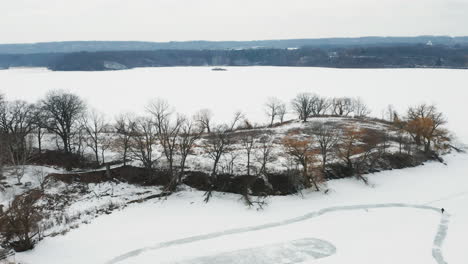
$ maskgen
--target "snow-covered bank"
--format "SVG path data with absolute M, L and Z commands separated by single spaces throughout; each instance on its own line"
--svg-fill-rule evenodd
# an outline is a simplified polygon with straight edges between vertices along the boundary
M 373 187 L 366 186 L 355 179 L 332 180 L 328 184 L 332 191 L 328 194 L 307 192 L 302 196 L 271 197 L 269 206 L 263 211 L 248 209 L 238 200 L 240 196 L 219 193 L 207 204 L 203 203 L 202 193 L 197 191 L 180 192 L 166 200 L 153 200 L 140 204 L 133 205 L 122 211 L 99 217 L 90 224 L 71 231 L 67 235 L 44 239 L 33 251 L 21 254 L 17 257 L 25 263 L 34 264 L 73 263 L 103 263 L 133 250 L 153 246 L 158 243 L 237 228 L 260 225 L 289 219 L 328 207 L 364 204 L 405 203 L 445 208 L 451 216 L 447 237 L 442 247 L 446 261 L 452 264 L 465 263 L 468 258 L 465 248 L 468 229 L 468 211 L 466 207 L 468 200 L 468 154 L 451 154 L 446 157 L 448 166 L 435 162 L 430 162 L 421 167 L 383 172 L 368 176 Z M 338 212 L 318 217 L 313 220 L 301 222 L 290 226 L 264 230 L 257 234 L 249 233 L 223 237 L 215 241 L 206 241 L 192 247 L 186 245 L 184 250 L 172 248 L 162 251 L 152 251 L 137 258 L 129 258 L 121 263 L 153 263 L 160 260 L 173 261 L 193 258 L 252 247 L 256 247 L 310 237 L 323 239 L 337 247 L 337 254 L 318 260 L 313 263 L 341 263 L 345 261 L 353 263 L 435 263 L 431 253 L 432 245 L 440 216 L 432 212 L 396 208 L 392 209 L 374 209 L 351 212 Z

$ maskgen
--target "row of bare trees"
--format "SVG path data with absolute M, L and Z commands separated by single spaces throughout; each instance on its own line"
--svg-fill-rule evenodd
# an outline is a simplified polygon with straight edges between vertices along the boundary
M 365 178 L 361 177 L 362 170 L 360 166 L 369 162 L 372 154 L 382 153 L 382 149 L 386 148 L 385 139 L 385 132 L 380 132 L 370 129 L 364 129 L 354 125 L 350 125 L 342 128 L 333 123 L 318 123 L 310 129 L 305 131 L 297 130 L 290 133 L 281 141 L 286 154 L 290 156 L 301 169 L 303 178 L 306 180 L 305 187 L 314 187 L 318 192 L 319 188 L 319 184 L 325 180 L 325 176 L 330 160 L 336 163 L 342 163 L 346 169 L 347 176 L 353 174 L 362 179 L 366 182 Z
M 180 176 L 186 168 L 187 157 L 193 152 L 196 145 L 214 162 L 210 173 L 216 176 L 220 162 L 231 152 L 231 145 L 238 142 L 244 148 L 247 160 L 246 171 L 249 176 L 252 170 L 251 159 L 252 153 L 262 150 L 264 155 L 259 171 L 265 173 L 268 162 L 271 158 L 271 142 L 263 137 L 253 137 L 248 135 L 240 139 L 233 137 L 234 131 L 239 127 L 248 123 L 241 112 L 236 112 L 231 122 L 223 125 L 213 125 L 212 119 L 213 113 L 207 109 L 201 109 L 191 119 L 176 113 L 166 101 L 160 99 L 152 101 L 146 108 L 146 115 L 140 116 L 125 114 L 118 116 L 113 123 L 107 122 L 105 116 L 95 111 L 88 111 L 85 103 L 76 95 L 62 91 L 52 91 L 36 104 L 31 104 L 24 101 L 15 101 L 9 102 L 2 99 L 0 112 L 1 152 L 0 166 L 6 162 L 15 165 L 26 164 L 33 151 L 33 138 L 37 142 L 38 152 L 41 152 L 43 135 L 47 132 L 56 136 L 59 143 L 58 147 L 65 153 L 75 152 L 83 156 L 86 148 L 92 151 L 96 165 L 105 163 L 105 152 L 112 150 L 119 153 L 125 166 L 131 160 L 137 160 L 146 168 L 153 170 L 162 160 L 174 184 L 180 181 Z M 400 144 L 400 152 L 411 143 L 422 147 L 426 153 L 438 148 L 448 139 L 447 131 L 441 127 L 445 124 L 444 116 L 432 105 L 420 105 L 409 109 L 406 117 L 399 117 L 395 111 L 392 128 L 395 132 L 392 139 Z M 349 134 L 350 142 L 362 144 L 362 133 L 343 132 L 325 125 L 314 128 L 313 138 L 296 140 L 297 136 L 284 140 L 285 153 L 290 154 L 304 169 L 304 175 L 308 173 L 306 163 L 313 160 L 310 155 L 321 157 L 321 171 L 324 171 L 332 149 L 338 144 L 338 135 L 345 136 Z M 330 99 L 311 94 L 303 93 L 297 95 L 290 105 L 302 121 L 307 121 L 307 117 L 326 115 L 347 116 L 351 114 L 362 117 L 371 113 L 361 99 L 343 98 Z M 269 98 L 266 107 L 270 126 L 277 120 L 282 123 L 287 112 L 286 104 L 275 98 Z M 350 150 L 339 155 L 351 169 L 351 157 L 356 156 L 356 151 Z M 232 155 L 230 164 L 234 163 L 235 156 Z M 300 145 L 302 150 L 297 150 Z
M 338 128 L 332 125 L 320 123 L 305 134 L 301 131 L 297 131 L 284 138 L 282 143 L 285 149 L 285 153 L 292 157 L 302 169 L 303 175 L 315 189 L 319 189 L 317 183 L 322 180 L 330 157 L 344 164 L 348 172 L 368 183 L 366 178 L 361 175 L 373 167 L 381 156 L 387 153 L 392 141 L 398 144 L 399 149 L 398 153 L 410 155 L 416 152 L 423 152 L 426 156 L 435 155 L 440 151 L 449 148 L 450 137 L 448 131 L 442 127 L 447 121 L 434 105 L 421 104 L 417 106 L 409 108 L 406 116 L 401 117 L 394 111 L 394 121 L 381 130 L 348 126 L 344 128 Z
M 34 104 L 22 100 L 8 101 L 2 100 L 0 103 L 0 135 L 2 143 L 1 159 L 1 164 L 7 163 L 19 167 L 27 163 L 34 153 L 35 141 L 37 144 L 37 151 L 42 152 L 42 141 L 45 131 L 52 133 L 62 142 L 61 149 L 66 153 L 72 152 L 72 143 L 79 129 L 81 119 L 85 114 L 86 106 L 82 100 L 77 96 L 73 94 L 59 91 L 52 91 L 47 94 L 45 98 Z
M 306 122 L 309 117 L 330 115 L 335 116 L 348 116 L 352 115 L 356 117 L 367 117 L 371 112 L 362 99 L 358 98 L 343 97 L 329 98 L 323 97 L 315 94 L 307 93 L 300 93 L 292 100 L 290 105 L 291 111 L 297 115 L 298 119 Z M 265 112 L 271 121 L 269 123 L 271 127 L 277 119 L 282 124 L 287 113 L 287 104 L 276 98 L 270 97 L 265 104 Z

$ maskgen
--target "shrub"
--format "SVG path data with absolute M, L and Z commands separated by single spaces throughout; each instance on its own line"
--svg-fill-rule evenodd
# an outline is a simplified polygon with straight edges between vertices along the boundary
M 42 197 L 42 192 L 34 189 L 33 191 L 17 196 L 10 205 L 10 206 L 4 213 L 0 215 L 0 235 L 3 239 L 2 244 L 4 246 L 13 248 L 15 251 L 20 252 L 32 249 L 39 239 L 40 237 L 40 230 L 39 223 L 43 217 L 42 214 L 42 208 L 37 205 L 37 201 Z

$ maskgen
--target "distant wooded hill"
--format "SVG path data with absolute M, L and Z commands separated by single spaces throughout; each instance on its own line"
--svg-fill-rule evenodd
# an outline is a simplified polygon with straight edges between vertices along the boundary
M 244 49 L 231 49 L 227 48 L 219 49 L 178 49 L 120 50 L 96 51 L 65 52 L 61 49 L 56 49 L 63 52 L 53 52 L 13 54 L 0 54 L 0 68 L 21 67 L 46 67 L 52 70 L 63 71 L 93 71 L 129 69 L 139 67 L 201 66 L 292 66 L 315 67 L 357 68 L 468 68 L 468 38 L 428 37 L 420 37 L 416 38 L 371 38 L 351 39 L 329 39 L 328 45 L 320 46 L 318 40 L 292 40 L 278 41 L 281 45 L 288 46 L 295 41 L 299 43 L 317 43 L 296 48 L 289 47 L 285 48 L 256 48 L 252 47 Z M 214 44 L 219 45 L 231 42 L 181 42 L 180 45 L 195 45 L 194 43 Z M 395 39 L 417 41 L 422 43 L 408 44 L 396 43 Z M 381 41 L 380 45 L 371 45 L 370 39 Z M 89 42 L 90 47 L 97 49 L 98 47 Z M 336 43 L 351 43 L 352 39 L 354 44 L 345 45 Z M 439 44 L 444 41 L 451 44 Z M 360 41 L 367 44 L 359 45 Z M 259 42 L 246 42 L 251 44 Z M 390 39 L 394 42 L 386 42 Z M 467 39 L 466 43 L 461 40 Z M 108 42 L 97 42 L 103 44 Z M 234 42 L 238 44 L 244 42 Z M 76 49 L 79 45 L 72 48 Z
M 431 43 L 435 45 L 468 45 L 468 37 L 430 36 L 420 36 L 416 37 L 372 37 L 350 38 L 337 38 L 303 39 L 268 40 L 252 41 L 194 41 L 172 42 L 148 42 L 126 41 L 88 41 L 56 42 L 25 44 L 0 44 L 0 54 L 23 54 L 46 53 L 68 53 L 86 51 L 90 52 L 105 51 L 140 51 L 163 50 L 197 50 L 250 49 L 259 48 L 274 49 L 297 48 L 307 46 L 321 48 L 328 48 L 366 46 L 389 46 L 422 44 Z

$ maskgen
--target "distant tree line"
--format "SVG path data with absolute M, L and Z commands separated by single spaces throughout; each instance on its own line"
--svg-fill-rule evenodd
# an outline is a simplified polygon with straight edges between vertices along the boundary
M 418 45 L 330 48 L 304 47 L 296 49 L 267 49 L 213 50 L 174 50 L 140 51 L 111 51 L 89 52 L 29 54 L 0 54 L 0 68 L 16 67 L 20 66 L 43 67 L 58 71 L 96 71 L 129 69 L 139 67 L 199 66 L 291 66 L 314 67 L 359 68 L 410 68 L 419 67 L 468 68 L 468 46 L 447 46 L 437 45 L 433 46 L 418 44 Z
M 146 51 L 153 50 L 215 50 L 242 49 L 264 48 L 281 49 L 306 46 L 325 49 L 334 48 L 366 47 L 385 46 L 404 46 L 431 43 L 435 45 L 458 46 L 468 44 L 468 37 L 432 36 L 419 36 L 415 37 L 370 37 L 346 38 L 295 39 L 271 40 L 241 41 L 182 41 L 160 42 L 122 41 L 77 41 L 51 42 L 24 44 L 0 44 L 0 54 L 28 54 L 51 53 L 62 53 L 108 51 L 116 51 L 141 50 Z

